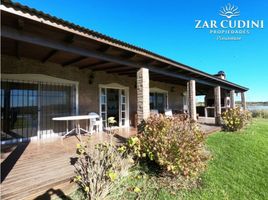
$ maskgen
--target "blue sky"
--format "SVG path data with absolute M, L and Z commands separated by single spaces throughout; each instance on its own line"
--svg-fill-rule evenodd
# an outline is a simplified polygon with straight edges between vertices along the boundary
M 117 0 L 113 1 L 103 0 L 65 1 L 67 0 L 44 0 L 40 1 L 32 0 L 19 0 L 18 2 L 29 6 L 80 25 L 146 49 L 207 72 L 214 74 L 221 70 L 225 71 L 228 80 L 250 88 L 250 90 L 247 94 L 247 101 L 268 101 L 268 11 L 268 1 L 264 0 L 232 0 L 228 1 L 222 0 L 213 1 L 209 0 L 187 0 L 175 1 L 141 0 L 129 1 Z M 209 34 L 207 30 L 199 30 L 194 28 L 196 19 L 209 20 L 221 20 L 224 18 L 218 14 L 221 7 L 228 3 L 234 4 L 239 7 L 240 16 L 235 19 L 254 20 L 264 20 L 264 29 L 252 30 L 250 34 L 245 36 L 239 41 L 217 41 L 214 36 Z

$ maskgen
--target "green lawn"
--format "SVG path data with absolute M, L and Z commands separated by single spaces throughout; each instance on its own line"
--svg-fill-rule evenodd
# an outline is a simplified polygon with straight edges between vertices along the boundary
M 201 187 L 190 190 L 181 190 L 172 192 L 168 192 L 164 187 L 160 188 L 153 182 L 146 179 L 134 178 L 129 178 L 118 192 L 118 195 L 123 192 L 124 194 L 113 198 L 120 199 L 192 199 L 207 199 L 212 200 L 229 199 L 233 200 L 238 199 L 268 199 L 268 119 L 254 119 L 252 124 L 242 131 L 234 133 L 222 132 L 215 133 L 209 136 L 206 141 L 207 147 L 210 151 L 213 157 L 209 162 L 206 170 L 201 177 Z M 140 193 L 133 192 L 133 188 L 137 186 L 141 189 Z
M 268 199 L 268 119 L 254 119 L 253 123 L 245 129 L 236 133 L 219 132 L 211 135 L 207 138 L 206 143 L 213 156 L 213 159 L 209 161 L 207 169 L 201 177 L 202 177 L 201 187 L 190 191 L 183 190 L 172 194 L 163 188 L 157 191 L 153 189 L 150 189 L 151 185 L 148 185 L 148 182 L 136 181 L 135 182 L 141 189 L 146 191 L 146 196 L 149 200 L 150 198 L 159 199 L 206 199 L 212 200 L 229 199 L 233 200 L 236 199 Z M 126 199 L 138 197 L 132 193 L 129 192 Z
M 191 192 L 184 192 L 183 195 L 186 199 L 268 199 L 268 119 L 255 119 L 251 125 L 241 132 L 233 133 L 220 132 L 209 136 L 206 142 L 208 147 L 212 153 L 214 158 L 209 163 L 207 171 L 202 175 L 203 185 L 201 189 L 197 189 Z

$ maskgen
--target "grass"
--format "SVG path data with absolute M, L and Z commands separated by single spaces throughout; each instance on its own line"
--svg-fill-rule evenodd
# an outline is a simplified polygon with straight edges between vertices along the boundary
M 196 189 L 190 192 L 183 192 L 179 193 L 187 199 L 268 199 L 268 123 L 268 119 L 254 119 L 253 123 L 248 127 L 246 129 L 236 133 L 232 133 L 220 132 L 209 136 L 206 142 L 208 147 L 212 153 L 214 158 L 209 163 L 207 171 L 202 175 L 203 185 L 201 189 Z
M 154 187 L 146 185 L 147 181 L 136 181 L 137 186 L 141 188 L 145 191 L 147 197 L 153 196 L 159 199 L 207 199 L 211 200 L 228 199 L 268 199 L 268 119 L 254 119 L 253 123 L 245 129 L 236 133 L 220 132 L 211 135 L 207 138 L 206 143 L 214 158 L 208 163 L 208 167 L 201 177 L 202 179 L 200 188 L 198 188 L 191 190 L 184 190 L 173 192 L 168 191 L 164 188 L 160 189 L 157 192 Z M 132 192 L 131 196 L 129 191 L 128 197 L 135 197 Z
M 213 155 L 213 159 L 209 161 L 207 169 L 201 176 L 201 182 L 200 186 L 190 190 L 184 189 L 171 191 L 164 187 L 160 187 L 153 181 L 145 177 L 138 176 L 139 171 L 135 170 L 133 175 L 123 183 L 122 188 L 118 191 L 116 199 L 177 199 L 207 199 L 211 200 L 230 199 L 268 199 L 268 119 L 254 119 L 252 124 L 245 129 L 235 133 L 221 132 L 216 133 L 209 136 L 206 141 L 206 145 Z M 135 187 L 141 188 L 141 192 L 134 192 Z

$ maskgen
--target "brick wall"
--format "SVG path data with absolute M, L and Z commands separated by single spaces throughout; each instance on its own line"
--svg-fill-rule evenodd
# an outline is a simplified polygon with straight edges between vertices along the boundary
M 60 65 L 48 62 L 44 63 L 35 60 L 23 58 L 19 59 L 10 56 L 2 55 L 1 60 L 1 73 L 18 74 L 28 73 L 29 74 L 42 74 L 64 79 L 75 81 L 79 81 L 79 108 L 80 114 L 86 114 L 91 111 L 99 113 L 99 84 L 103 84 L 116 83 L 129 87 L 129 108 L 130 118 L 131 120 L 133 115 L 137 109 L 137 98 L 136 79 L 135 77 L 121 76 L 114 74 L 108 74 L 104 72 L 94 72 L 94 79 L 92 83 L 93 84 L 89 84 L 89 76 L 91 72 L 89 69 L 80 70 L 76 67 L 70 66 L 63 67 Z M 186 89 L 186 87 L 177 85 L 168 84 L 155 81 L 150 81 L 150 87 L 156 87 L 168 91 L 169 107 L 172 109 L 182 109 L 183 105 L 182 94 Z M 172 93 L 171 91 L 171 87 L 174 87 Z

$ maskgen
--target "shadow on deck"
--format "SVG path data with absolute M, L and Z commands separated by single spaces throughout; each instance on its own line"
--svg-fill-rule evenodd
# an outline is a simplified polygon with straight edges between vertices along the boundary
M 1 177 L 3 180 L 1 183 L 1 199 L 50 199 L 56 197 L 64 197 L 68 192 L 73 190 L 74 184 L 70 184 L 71 179 L 74 175 L 74 167 L 70 164 L 71 158 L 75 157 L 76 145 L 79 141 L 78 137 L 72 136 L 64 139 L 59 138 L 47 139 L 40 141 L 35 141 L 28 143 L 23 143 L 10 147 L 10 152 L 6 151 L 1 152 L 2 163 L 1 164 Z M 105 133 L 99 133 L 92 136 L 82 136 L 82 140 L 86 142 L 89 138 L 89 145 L 93 146 L 98 143 L 110 140 L 117 143 L 122 143 L 129 137 L 136 134 L 136 129 L 120 129 L 118 133 L 114 136 L 109 135 Z
M 76 145 L 79 141 L 78 137 L 73 136 L 63 139 L 59 138 L 49 139 L 27 143 L 18 144 L 13 152 L 8 154 L 8 156 L 2 161 L 1 166 L 3 177 L 3 181 L 1 184 L 1 199 L 51 199 L 55 197 L 66 199 L 68 199 L 65 194 L 67 194 L 74 190 L 75 185 L 70 183 L 71 179 L 74 175 L 74 168 L 71 163 L 73 158 L 75 157 Z M 113 136 L 103 133 L 95 134 L 92 136 L 82 136 L 82 140 L 85 141 L 89 139 L 89 144 L 93 146 L 98 143 L 111 140 L 117 143 L 123 143 L 131 136 L 136 135 L 136 129 L 131 128 L 129 129 L 120 129 L 118 133 Z M 220 130 L 220 128 L 215 126 L 201 124 L 201 129 L 207 133 L 209 133 Z M 5 156 L 5 152 L 3 152 L 1 156 Z M 4 167 L 3 164 L 4 164 L 10 167 Z

